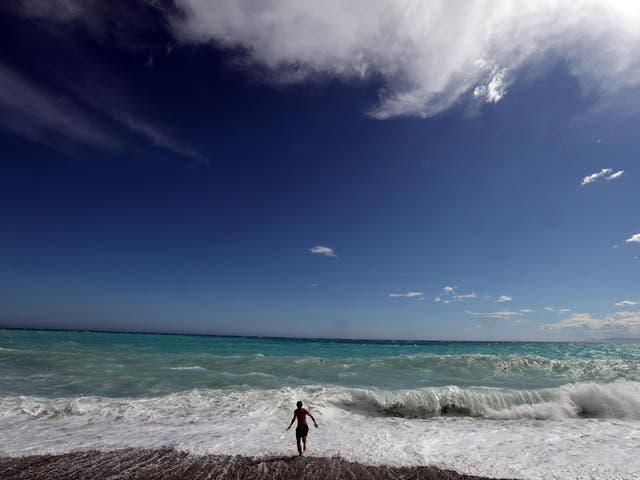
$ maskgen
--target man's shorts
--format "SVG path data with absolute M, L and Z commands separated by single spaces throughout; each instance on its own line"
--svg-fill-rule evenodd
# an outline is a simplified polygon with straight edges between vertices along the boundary
M 309 431 L 309 429 L 308 425 L 304 425 L 296 427 L 296 436 L 297 438 L 306 437 Z

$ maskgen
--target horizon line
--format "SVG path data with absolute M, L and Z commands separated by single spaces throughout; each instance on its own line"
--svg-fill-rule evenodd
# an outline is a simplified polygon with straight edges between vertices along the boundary
M 253 335 L 231 334 L 199 333 L 169 332 L 165 332 L 138 330 L 111 330 L 64 328 L 11 327 L 0 326 L 0 330 L 39 331 L 64 332 L 87 333 L 122 334 L 153 335 L 166 335 L 208 337 L 243 338 L 276 339 L 281 340 L 294 340 L 309 341 L 320 340 L 325 341 L 329 340 L 333 341 L 354 342 L 419 342 L 423 343 L 432 342 L 446 343 L 447 342 L 470 343 L 599 343 L 608 340 L 630 340 L 640 341 L 640 338 L 618 339 L 611 338 L 603 339 L 563 340 L 465 340 L 448 339 L 446 340 L 440 339 L 390 339 L 331 337 L 303 337 L 272 335 Z

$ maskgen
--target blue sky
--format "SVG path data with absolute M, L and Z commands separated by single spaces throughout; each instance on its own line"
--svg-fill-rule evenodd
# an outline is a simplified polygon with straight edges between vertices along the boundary
M 0 7 L 0 205 L 3 226 L 0 241 L 0 326 L 367 338 L 553 340 L 640 336 L 640 239 L 638 154 L 640 62 L 634 53 L 640 46 L 640 12 L 633 6 L 559 2 L 554 8 L 533 2 L 524 12 L 500 3 L 471 2 L 437 7 L 418 2 L 406 11 L 393 2 L 372 2 L 362 11 L 358 3 L 328 2 L 323 9 L 282 1 L 263 4 L 206 1 L 89 3 L 60 0 L 47 3 L 27 1 Z

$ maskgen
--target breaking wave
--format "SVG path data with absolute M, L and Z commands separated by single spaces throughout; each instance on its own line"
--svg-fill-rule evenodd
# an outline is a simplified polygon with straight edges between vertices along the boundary
M 504 390 L 481 388 L 463 389 L 455 386 L 393 392 L 362 390 L 351 392 L 351 398 L 337 403 L 341 407 L 363 415 L 400 417 L 407 418 L 429 418 L 443 416 L 463 416 L 505 420 L 516 419 L 534 419 L 597 418 L 640 419 L 640 383 L 620 381 L 608 384 L 586 383 L 567 384 L 557 388 L 534 390 Z
M 139 417 L 147 419 L 178 418 L 204 418 L 214 415 L 242 415 L 247 411 L 258 411 L 274 415 L 286 414 L 296 398 L 306 398 L 316 408 L 322 408 L 326 413 L 333 408 L 361 416 L 421 419 L 450 416 L 508 420 L 526 419 L 555 420 L 576 418 L 640 419 L 640 382 L 618 381 L 605 384 L 591 382 L 567 384 L 556 388 L 512 390 L 480 387 L 464 388 L 453 386 L 391 391 L 373 389 L 317 386 L 298 389 L 287 388 L 270 390 L 194 390 L 148 398 L 119 398 L 92 396 L 61 398 L 52 398 L 28 396 L 0 396 L 0 417 L 23 416 L 34 418 L 56 418 L 72 416 L 84 416 L 115 419 Z

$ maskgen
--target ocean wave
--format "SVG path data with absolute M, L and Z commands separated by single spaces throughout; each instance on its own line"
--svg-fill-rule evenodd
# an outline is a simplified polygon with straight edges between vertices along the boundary
M 391 416 L 407 418 L 429 418 L 445 416 L 462 416 L 504 420 L 527 419 L 545 420 L 575 418 L 597 418 L 640 419 L 640 382 L 619 381 L 607 384 L 600 384 L 592 382 L 568 384 L 555 388 L 532 390 L 508 390 L 477 388 L 465 389 L 454 386 L 390 392 L 361 389 L 352 392 L 350 398 L 337 401 L 335 405 L 353 412 L 370 416 Z
M 455 386 L 389 391 L 374 389 L 314 386 L 292 389 L 259 390 L 247 387 L 235 390 L 199 389 L 154 397 L 132 398 L 117 398 L 94 396 L 51 398 L 31 396 L 0 396 L 0 417 L 24 416 L 50 419 L 73 416 L 108 418 L 141 418 L 153 419 L 190 417 L 195 420 L 212 416 L 239 415 L 259 411 L 266 415 L 285 415 L 298 398 L 305 398 L 316 407 L 330 413 L 332 409 L 357 415 L 373 417 L 397 417 L 411 419 L 426 419 L 451 416 L 484 419 L 515 420 L 521 419 L 554 420 L 586 418 L 601 418 L 629 420 L 640 420 L 640 382 L 618 381 L 604 384 L 592 382 L 566 384 L 558 388 L 510 390 L 489 388 L 463 388 Z

